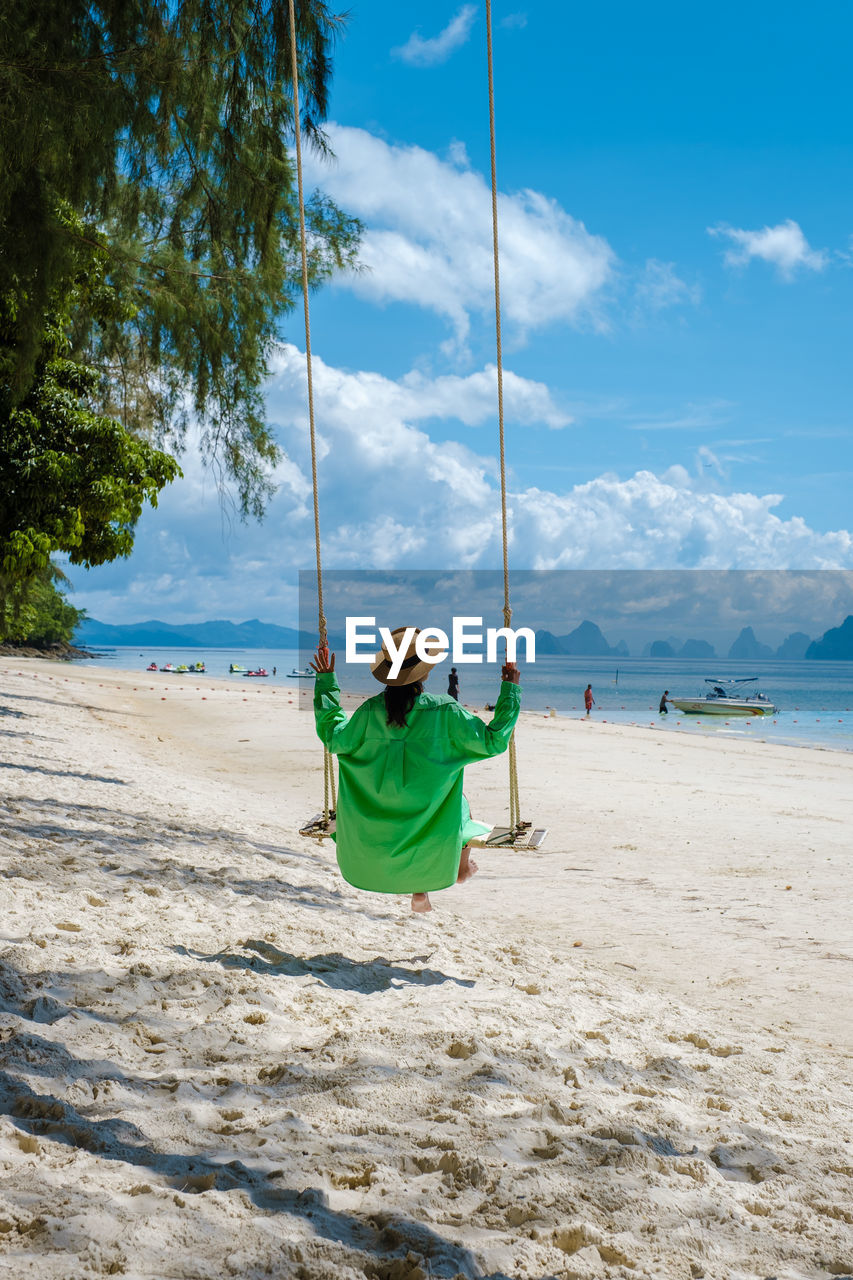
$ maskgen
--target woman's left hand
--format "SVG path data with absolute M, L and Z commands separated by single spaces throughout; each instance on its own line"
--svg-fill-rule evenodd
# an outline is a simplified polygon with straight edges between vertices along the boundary
M 333 673 L 335 669 L 335 653 L 330 653 L 327 646 L 318 647 L 314 659 L 310 664 L 318 674 Z

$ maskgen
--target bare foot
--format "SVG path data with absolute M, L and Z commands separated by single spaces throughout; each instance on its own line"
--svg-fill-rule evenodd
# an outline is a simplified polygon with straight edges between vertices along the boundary
M 468 846 L 465 846 L 461 853 L 459 869 L 457 880 L 458 885 L 464 883 L 472 877 L 478 870 L 478 864 L 470 858 L 470 850 Z
M 412 912 L 417 913 L 426 913 L 431 911 L 432 907 L 427 893 L 412 893 L 411 908 Z

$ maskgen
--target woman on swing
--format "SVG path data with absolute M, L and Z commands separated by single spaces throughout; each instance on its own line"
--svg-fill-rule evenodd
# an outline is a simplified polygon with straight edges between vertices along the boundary
M 464 765 L 505 752 L 520 710 L 519 670 L 514 663 L 506 663 L 492 721 L 487 725 L 449 696 L 422 691 L 432 666 L 417 657 L 416 630 L 396 679 L 391 677 L 391 657 L 384 647 L 372 668 L 372 675 L 386 687 L 383 693 L 365 701 L 348 720 L 341 706 L 333 654 L 323 647 L 316 652 L 314 705 L 317 733 L 328 750 L 339 757 L 339 791 L 336 824 L 337 858 L 343 877 L 356 888 L 389 893 L 410 893 L 412 912 L 430 912 L 429 892 L 467 881 L 477 870 L 467 842 L 491 828 L 473 821 L 462 789 Z M 405 627 L 391 633 L 399 646 Z

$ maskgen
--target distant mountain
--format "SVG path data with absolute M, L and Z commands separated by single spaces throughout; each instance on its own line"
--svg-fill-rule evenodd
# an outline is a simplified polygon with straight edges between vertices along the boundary
M 708 641 L 693 639 L 688 639 L 680 648 L 677 656 L 681 659 L 712 659 L 716 657 L 714 648 Z
M 548 630 L 544 629 L 540 629 L 535 632 L 536 650 L 537 656 L 546 655 L 554 655 L 560 653 L 556 636 Z
M 297 630 L 253 619 L 240 624 L 219 620 L 200 623 L 170 624 L 158 620 L 122 625 L 106 624 L 87 617 L 75 630 L 74 643 L 91 647 L 108 646 L 199 648 L 228 648 L 313 649 L 318 641 L 316 633 Z M 330 637 L 330 643 L 339 647 L 344 641 L 339 637 Z
M 738 637 L 729 649 L 728 658 L 747 660 L 770 658 L 774 656 L 773 650 L 769 646 L 758 641 L 751 627 L 744 627 Z
M 626 657 L 630 655 L 624 640 L 611 647 L 597 625 L 589 621 L 585 621 L 566 636 L 556 636 L 548 630 L 536 631 L 536 654 L 560 654 L 572 656 L 617 656 Z
M 654 658 L 670 658 L 676 656 L 681 646 L 681 640 L 677 637 L 670 635 L 664 639 L 660 638 L 646 643 L 640 656 L 645 659 Z
M 670 643 L 665 640 L 656 640 L 651 643 L 649 647 L 649 657 L 653 659 L 658 658 L 675 658 L 675 651 Z
M 853 615 L 847 617 L 840 626 L 826 631 L 821 639 L 811 642 L 805 652 L 805 659 L 832 660 L 853 660 Z
M 781 659 L 801 661 L 805 656 L 810 643 L 810 638 L 807 634 L 800 632 L 795 632 L 788 635 L 777 649 L 775 657 Z

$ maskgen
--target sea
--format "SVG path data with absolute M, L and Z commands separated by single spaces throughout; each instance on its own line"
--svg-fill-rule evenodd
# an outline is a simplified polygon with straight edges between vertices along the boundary
M 546 715 L 584 719 L 583 690 L 591 682 L 595 701 L 591 718 L 602 722 L 650 726 L 662 732 L 691 733 L 846 751 L 853 750 L 853 662 L 759 660 L 755 662 L 727 660 L 697 661 L 672 659 L 592 658 L 542 654 L 533 665 L 522 663 L 523 708 Z M 268 671 L 267 677 L 246 678 L 246 684 L 310 690 L 314 681 L 292 677 L 291 672 L 305 669 L 310 655 L 295 649 L 200 649 L 123 647 L 102 650 L 86 664 L 145 675 L 147 665 L 205 663 L 205 676 L 156 673 L 156 681 L 188 685 L 192 682 L 242 679 L 228 671 L 231 664 Z M 759 677 L 750 690 L 762 692 L 779 708 L 775 715 L 755 717 L 686 716 L 671 708 L 667 716 L 657 713 L 662 692 L 667 689 L 671 697 L 692 698 L 708 693 L 707 678 L 733 679 Z M 496 669 L 482 664 L 458 665 L 461 701 L 477 712 L 496 700 L 500 680 Z M 380 690 L 365 664 L 337 664 L 341 687 L 348 692 L 369 696 Z M 428 689 L 445 692 L 449 662 L 441 662 L 431 674 Z

